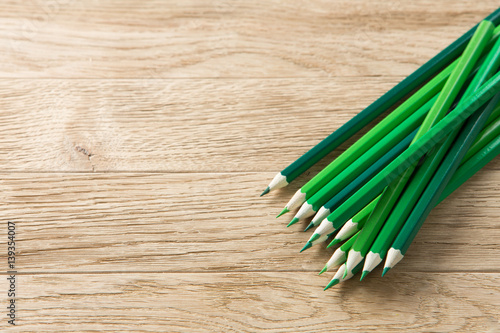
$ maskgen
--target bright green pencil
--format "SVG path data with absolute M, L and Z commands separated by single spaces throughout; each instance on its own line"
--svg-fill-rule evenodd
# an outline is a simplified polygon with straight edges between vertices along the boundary
M 372 246 L 367 256 L 363 270 L 362 278 L 375 268 L 383 259 L 398 233 L 401 228 L 410 214 L 417 201 L 441 163 L 449 148 L 453 143 L 458 133 L 457 129 L 447 139 L 437 152 L 430 155 L 425 161 L 423 165 L 418 168 L 413 178 L 408 185 L 407 189 L 403 192 L 399 200 Z M 500 40 L 498 40 L 487 56 L 486 60 L 481 66 L 479 70 L 461 98 L 460 104 L 497 71 L 500 64 Z M 498 104 L 490 115 L 495 115 L 494 110 L 500 109 Z M 486 144 L 491 138 L 484 138 Z M 490 117 L 483 122 L 491 122 Z
M 417 140 L 441 119 L 445 116 L 480 56 L 491 38 L 494 28 L 494 24 L 489 21 L 482 21 L 471 39 L 458 63 L 450 75 L 437 100 L 429 112 L 416 135 L 413 142 Z M 346 271 L 351 270 L 361 262 L 368 252 L 372 244 L 402 192 L 418 164 L 414 163 L 401 176 L 384 191 L 378 203 L 350 251 L 346 263 Z M 445 140 L 445 144 L 451 144 L 453 139 Z
M 500 103 L 500 93 L 495 95 L 488 105 L 484 109 L 484 111 L 476 113 L 467 121 L 458 138 L 431 180 L 409 216 L 388 252 L 384 269 L 384 274 L 398 263 L 406 253 L 411 243 L 420 229 L 430 212 L 439 201 L 441 195 L 457 169 L 466 152 L 483 126 L 489 116 L 497 104 Z
M 319 238 L 323 234 L 329 234 L 340 228 L 346 221 L 358 212 L 379 194 L 380 189 L 388 185 L 406 170 L 410 166 L 417 161 L 438 143 L 445 139 L 448 134 L 463 123 L 470 115 L 476 111 L 490 99 L 495 94 L 500 90 L 500 73 L 498 73 L 489 80 L 474 94 L 465 101 L 463 105 L 459 106 L 453 110 L 392 162 L 359 190 L 350 197 L 321 223 L 309 241 Z

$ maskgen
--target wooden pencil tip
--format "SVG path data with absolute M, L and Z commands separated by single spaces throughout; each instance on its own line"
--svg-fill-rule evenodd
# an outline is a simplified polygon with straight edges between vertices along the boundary
M 288 208 L 286 207 L 275 217 L 278 218 L 284 214 L 288 212 L 289 212 Z
M 299 220 L 298 218 L 294 218 L 289 222 L 290 223 L 286 226 L 289 227 L 298 222 Z
M 312 248 L 312 244 L 311 242 L 307 242 L 305 246 L 300 250 L 300 253 L 310 248 L 311 246 Z
M 321 235 L 317 233 L 314 233 L 308 241 L 309 242 L 311 243 L 315 241 L 321 237 Z
M 305 232 L 309 230 L 314 227 L 314 223 L 312 222 L 304 229 L 304 233 Z
M 330 288 L 339 283 L 339 280 L 337 279 L 332 279 L 324 289 L 324 291 L 325 291 Z
M 335 238 L 330 242 L 330 243 L 327 248 L 329 248 L 341 242 L 342 240 Z
M 270 187 L 268 186 L 262 193 L 260 196 L 261 197 L 269 193 L 270 191 Z

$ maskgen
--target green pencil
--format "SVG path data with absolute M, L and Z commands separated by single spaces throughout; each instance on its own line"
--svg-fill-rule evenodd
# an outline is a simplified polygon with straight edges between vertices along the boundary
M 353 235 L 358 231 L 361 230 L 364 225 L 368 219 L 371 212 L 375 206 L 377 202 L 379 197 L 378 197 L 368 205 L 366 206 L 351 219 L 345 223 L 341 229 L 337 233 L 331 243 L 326 247 L 329 248 L 347 239 Z
M 489 21 L 482 21 L 471 39 L 458 63 L 450 75 L 445 85 L 421 126 L 413 141 L 414 142 L 420 138 L 435 124 L 444 117 L 460 90 L 489 41 L 493 33 L 494 28 L 494 24 Z M 346 263 L 346 271 L 350 271 L 364 259 L 377 235 L 384 224 L 388 216 L 404 189 L 407 183 L 412 175 L 417 164 L 414 163 L 394 182 L 384 191 L 378 203 L 350 251 Z M 446 143 L 451 144 L 453 139 L 447 138 Z
M 497 106 L 490 116 L 485 126 L 485 127 L 490 125 L 490 124 L 498 119 L 500 115 L 500 106 Z M 478 139 L 480 137 L 476 138 L 476 142 Z
M 495 95 L 488 105 L 484 109 L 484 111 L 475 113 L 466 123 L 457 140 L 451 148 L 449 152 L 431 180 L 409 216 L 388 252 L 384 269 L 384 274 L 401 260 L 432 209 L 438 202 L 448 183 L 457 169 L 466 152 L 480 131 L 489 116 L 498 103 L 500 103 L 500 93 Z
M 490 99 L 495 94 L 500 90 L 500 73 L 497 73 L 475 93 L 465 101 L 462 105 L 457 107 L 453 110 L 392 162 L 349 198 L 322 222 L 309 241 L 319 238 L 323 234 L 329 234 L 340 228 L 345 222 L 359 211 L 380 193 L 380 189 L 388 185 L 406 170 L 410 166 L 438 143 L 445 139 L 446 135 L 462 124 L 470 115 L 476 111 Z
M 351 271 L 350 271 L 346 273 L 346 264 L 343 264 L 338 270 L 332 279 L 324 289 L 325 290 L 326 290 L 339 283 L 350 279 L 362 269 L 362 262 Z
M 354 216 L 351 220 L 347 221 L 341 229 L 337 232 L 332 240 L 328 245 L 327 248 L 330 248 L 352 236 L 362 229 L 367 220 L 368 220 L 369 214 L 360 219 L 357 219 L 358 214 Z
M 362 279 L 381 262 L 407 218 L 411 212 L 417 201 L 441 163 L 449 148 L 454 141 L 458 131 L 456 130 L 447 139 L 437 152 L 430 155 L 425 161 L 423 165 L 418 168 L 413 178 L 408 185 L 407 189 L 403 192 L 399 200 L 372 246 L 367 256 L 363 270 Z M 482 84 L 497 71 L 500 64 L 500 41 L 499 39 L 489 53 L 486 59 L 472 81 L 467 88 L 461 99 L 460 103 L 473 93 Z M 494 112 L 500 108 L 497 105 L 488 119 L 484 119 L 485 123 L 492 122 L 491 116 L 497 116 L 498 114 Z M 485 144 L 491 140 L 491 137 L 482 137 Z M 476 147 L 480 145 L 471 145 L 475 149 L 481 149 Z M 481 132 L 482 135 L 488 127 Z
M 454 59 L 462 52 L 472 36 L 477 27 L 477 25 L 470 30 L 434 57 L 382 96 L 352 119 L 282 171 L 276 175 L 262 195 L 263 195 L 274 189 L 286 186 L 301 174 L 330 152 L 348 139 L 371 121 L 400 101 L 405 96 L 428 79 L 437 73 Z M 484 18 L 498 24 L 500 23 L 500 8 Z
M 358 233 L 354 235 L 347 241 L 338 248 L 336 250 L 322 270 L 321 270 L 319 274 L 321 274 L 332 268 L 340 265 L 344 263 L 347 257 L 347 254 L 356 239 L 359 232 Z
M 478 142 L 488 142 L 492 140 L 497 137 L 500 133 L 500 111 L 500 105 L 497 105 L 496 109 L 491 115 L 497 117 L 492 120 L 482 132 L 477 137 L 475 142 L 464 157 L 464 160 L 468 160 L 471 156 L 476 154 L 482 147 L 476 144 Z
M 455 173 L 448 184 L 444 191 L 441 195 L 440 201 L 447 197 L 464 183 L 464 182 L 470 178 L 480 170 L 494 158 L 500 154 L 500 135 L 491 141 L 479 151 L 474 155 L 467 160 Z

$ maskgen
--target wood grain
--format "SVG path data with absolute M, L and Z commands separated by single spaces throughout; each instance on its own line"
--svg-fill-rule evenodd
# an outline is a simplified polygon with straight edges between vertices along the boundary
M 278 0 L 269 1 L 217 0 L 208 2 L 197 0 L 184 1 L 160 0 L 141 2 L 133 0 L 35 1 L 29 4 L 21 1 L 3 1 L 0 13 L 0 43 L 5 51 L 0 53 L 0 77 L 95 78 L 236 77 L 302 77 L 394 75 L 409 74 L 487 15 L 497 7 L 497 1 L 463 1 L 459 3 L 451 0 L 437 2 L 428 0 L 410 1 L 393 0 L 359 1 L 315 1 L 297 0 L 285 2 Z
M 146 272 L 249 271 L 299 271 L 318 272 L 333 253 L 322 245 L 301 254 L 297 253 L 311 235 L 303 232 L 304 223 L 292 228 L 285 228 L 288 216 L 275 220 L 274 215 L 279 212 L 284 199 L 276 196 L 258 198 L 259 185 L 271 177 L 272 173 L 149 174 L 145 173 L 21 174 L 4 174 L 0 183 L 3 220 L 15 221 L 17 225 L 19 248 L 16 267 L 22 272 L 85 272 L 142 271 Z M 497 196 L 489 194 L 499 191 L 500 170 L 482 170 L 480 174 L 434 210 L 399 269 L 403 271 L 455 271 L 500 272 L 500 249 L 495 241 L 500 235 L 496 216 L 500 215 Z M 490 258 L 487 267 L 482 263 L 485 257 Z M 61 266 L 61 257 L 66 262 Z
M 285 189 L 261 198 L 257 197 L 273 175 L 333 131 L 499 6 L 495 1 L 322 1 L 258 1 L 86 0 L 24 1 L 8 0 L 0 3 L 0 194 L 2 225 L 14 220 L 17 233 L 17 327 L 11 327 L 0 309 L 0 331 L 28 332 L 500 332 L 500 247 L 499 208 L 500 159 L 492 162 L 433 211 L 404 260 L 382 280 L 379 268 L 361 283 L 353 280 L 325 292 L 321 291 L 333 274 L 316 275 L 333 251 L 322 246 L 297 254 L 310 234 L 302 232 L 303 224 L 286 229 L 287 216 L 276 221 L 275 215 L 300 186 L 350 144 L 351 140 Z M 0 253 L 0 304 L 7 305 L 6 247 Z M 7 234 L 0 228 L 0 243 L 5 245 Z
M 323 292 L 322 288 L 331 277 L 323 276 L 317 277 L 287 272 L 255 272 L 239 273 L 225 272 L 221 273 L 163 273 L 139 274 L 135 273 L 113 274 L 56 274 L 18 275 L 19 284 L 23 287 L 19 302 L 24 332 L 52 331 L 54 327 L 61 327 L 65 331 L 92 332 L 114 332 L 118 331 L 151 332 L 165 331 L 172 332 L 323 332 L 396 332 L 467 332 L 495 332 L 500 329 L 498 308 L 500 304 L 499 289 L 500 274 L 443 273 L 393 273 L 384 278 L 374 277 L 361 282 L 352 280 L 328 292 Z
M 359 98 L 359 78 L 342 79 L 317 79 L 313 85 L 309 79 L 258 79 L 247 80 L 231 79 L 115 80 L 0 80 L 0 106 L 4 111 L 0 116 L 0 145 L 6 153 L 0 155 L 0 165 L 3 170 L 60 171 L 149 171 L 190 172 L 277 171 L 300 156 L 400 80 L 393 78 L 368 78 L 363 85 L 364 96 Z

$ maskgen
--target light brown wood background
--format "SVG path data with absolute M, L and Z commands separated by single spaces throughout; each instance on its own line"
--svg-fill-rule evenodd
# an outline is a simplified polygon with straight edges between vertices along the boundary
M 500 303 L 500 159 L 493 162 L 434 210 L 403 262 L 382 280 L 379 269 L 362 283 L 353 280 L 323 293 L 322 289 L 332 275 L 316 276 L 332 252 L 322 246 L 297 254 L 309 235 L 301 232 L 303 225 L 285 229 L 288 218 L 274 219 L 293 192 L 325 162 L 287 188 L 262 198 L 257 197 L 275 174 L 498 7 L 497 1 L 328 1 L 324 0 L 224 1 L 53 0 L 7 1 L 0 3 L 0 217 L 0 266 L 4 276 L 0 285 L 0 328 L 25 332 L 64 331 L 112 332 L 125 331 L 162 332 L 500 332 Z M 7 220 L 17 224 L 17 328 L 7 326 L 6 256 Z

